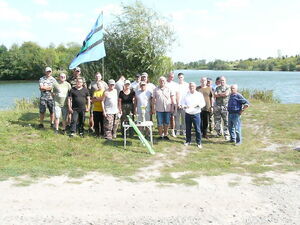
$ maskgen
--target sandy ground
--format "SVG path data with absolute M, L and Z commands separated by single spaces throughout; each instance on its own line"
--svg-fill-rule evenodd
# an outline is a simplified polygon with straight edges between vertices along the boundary
M 63 176 L 42 179 L 30 186 L 20 187 L 15 185 L 16 181 L 12 179 L 0 182 L 0 224 L 7 225 L 18 224 L 27 225 L 54 224 L 75 225 L 110 224 L 185 224 L 189 225 L 196 224 L 265 224 L 281 224 L 286 225 L 291 224 L 300 225 L 300 190 L 299 173 L 277 174 L 267 174 L 275 179 L 275 183 L 271 185 L 257 186 L 252 184 L 252 177 L 231 174 L 222 176 L 210 177 L 201 177 L 197 180 L 198 186 L 173 185 L 165 186 L 152 182 L 128 182 L 112 177 L 92 173 L 80 179 L 73 179 Z

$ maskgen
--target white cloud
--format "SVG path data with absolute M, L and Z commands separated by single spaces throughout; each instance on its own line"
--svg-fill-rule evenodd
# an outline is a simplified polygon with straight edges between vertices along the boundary
M 64 21 L 69 20 L 71 17 L 69 13 L 63 12 L 46 11 L 40 13 L 36 16 L 39 18 L 47 20 L 50 22 L 53 21 L 51 22 Z
M 206 10 L 201 10 L 185 9 L 187 10 L 174 11 L 169 14 L 170 17 L 175 21 L 182 21 L 188 18 L 193 18 L 195 20 L 200 17 L 203 17 L 208 15 L 208 11 Z
M 32 0 L 35 4 L 39 5 L 46 6 L 48 5 L 48 1 L 46 0 Z
M 35 35 L 31 32 L 27 30 L 20 30 L 10 29 L 12 30 L 8 30 L 5 32 L 1 32 L 0 35 L 0 42 L 4 41 L 8 44 L 11 44 L 16 43 L 21 44 L 25 41 L 33 41 L 37 39 Z M 10 43 L 7 42 L 8 39 Z
M 250 4 L 250 0 L 223 0 L 225 1 L 220 1 L 215 3 L 215 6 L 222 10 L 233 9 L 239 9 L 248 7 Z
M 103 11 L 104 15 L 108 15 L 109 16 L 113 15 L 117 15 L 121 13 L 122 9 L 120 5 L 118 4 L 108 4 L 100 8 L 95 9 L 95 12 L 99 14 L 100 13 Z
M 8 3 L 2 0 L 0 0 L 0 21 L 12 21 L 16 22 L 27 23 L 31 21 L 32 20 L 28 17 L 24 15 L 18 10 L 14 8 L 9 6 Z

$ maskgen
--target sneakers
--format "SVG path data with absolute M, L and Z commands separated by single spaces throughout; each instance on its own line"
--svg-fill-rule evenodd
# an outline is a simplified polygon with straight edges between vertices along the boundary
M 203 148 L 201 144 L 199 144 L 196 146 L 200 149 L 202 149 Z
M 39 129 L 43 129 L 44 127 L 44 125 L 43 124 L 39 124 L 38 127 Z
M 171 136 L 175 138 L 176 138 L 175 130 L 173 128 L 171 131 Z
M 53 128 L 54 128 L 54 123 L 51 123 L 50 127 Z
M 230 140 L 230 137 L 229 136 L 225 136 L 225 140 L 228 141 Z
M 186 142 L 185 141 L 184 146 L 188 146 L 192 143 L 189 142 Z
M 64 136 L 66 134 L 66 130 L 61 130 L 61 132 Z
M 56 135 L 59 134 L 59 130 L 56 130 L 55 128 L 54 132 Z
M 69 136 L 71 138 L 73 138 L 75 135 L 72 131 Z
M 83 138 L 84 137 L 84 133 L 82 131 L 80 134 L 79 132 L 79 136 Z

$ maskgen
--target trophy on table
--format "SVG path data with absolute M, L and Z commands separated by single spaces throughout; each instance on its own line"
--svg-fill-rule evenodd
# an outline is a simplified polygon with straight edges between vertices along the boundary
M 146 106 L 141 106 L 142 118 L 142 122 L 145 122 L 146 121 L 145 117 L 146 111 Z

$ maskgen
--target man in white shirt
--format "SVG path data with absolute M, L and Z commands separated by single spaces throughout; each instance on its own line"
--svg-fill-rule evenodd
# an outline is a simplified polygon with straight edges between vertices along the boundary
M 196 85 L 194 82 L 190 82 L 189 85 L 189 91 L 186 95 L 182 100 L 181 104 L 184 110 L 185 110 L 186 136 L 186 141 L 184 145 L 187 146 L 191 144 L 191 133 L 192 123 L 194 127 L 196 134 L 196 140 L 198 148 L 202 149 L 201 138 L 201 131 L 200 126 L 201 122 L 201 118 L 200 116 L 201 110 L 205 105 L 205 101 L 202 93 L 196 91 Z
M 182 135 L 186 135 L 185 115 L 185 112 L 183 108 L 182 109 L 181 101 L 189 91 L 189 85 L 188 83 L 184 81 L 184 75 L 183 73 L 179 73 L 178 76 L 178 91 L 176 92 L 177 108 L 175 115 L 176 135 L 180 135 L 180 131 L 182 131 Z

